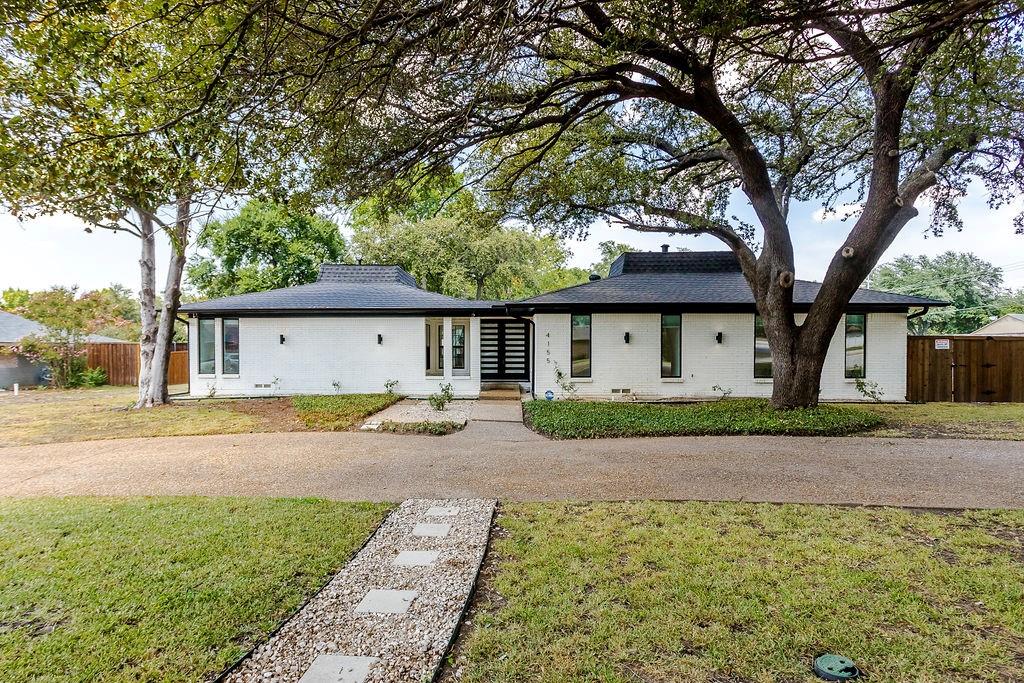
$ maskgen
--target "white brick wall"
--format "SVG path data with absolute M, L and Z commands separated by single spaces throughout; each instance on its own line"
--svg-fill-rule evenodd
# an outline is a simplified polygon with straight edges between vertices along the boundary
M 270 317 L 239 318 L 239 375 L 223 375 L 221 319 L 216 320 L 216 375 L 198 375 L 198 319 L 190 319 L 190 391 L 192 396 L 208 396 L 212 388 L 216 395 L 335 394 L 333 382 L 339 381 L 343 393 L 382 392 L 386 381 L 398 379 L 397 392 L 412 396 L 424 396 L 437 391 L 440 385 L 450 381 L 458 397 L 471 397 L 479 395 L 479 319 L 471 318 L 469 334 L 469 375 L 454 376 L 451 369 L 450 318 L 446 318 L 445 376 L 427 377 L 425 365 L 425 319 L 421 317 L 389 317 L 313 316 L 309 317 Z M 256 384 L 273 384 L 276 377 L 278 384 L 269 388 L 255 388 Z M 377 334 L 383 335 L 383 344 L 377 345 Z M 283 345 L 279 341 L 282 334 L 286 337 Z
M 754 380 L 753 375 L 753 314 L 682 314 L 682 378 L 663 380 L 660 376 L 660 314 L 595 313 L 592 317 L 592 378 L 573 380 L 581 396 L 612 397 L 611 390 L 625 388 L 642 396 L 708 397 L 721 395 L 714 386 L 732 390 L 732 396 L 771 396 L 771 380 Z M 902 313 L 874 313 L 867 316 L 867 380 L 879 383 L 886 401 L 904 401 L 906 393 L 906 315 Z M 555 380 L 555 365 L 568 374 L 570 354 L 569 339 L 571 317 L 567 314 L 538 314 L 534 316 L 536 334 L 536 395 L 541 396 L 550 389 L 558 396 L 562 393 Z M 841 323 L 829 347 L 821 383 L 823 400 L 862 399 L 853 381 L 844 378 L 844 331 Z M 717 332 L 723 332 L 723 344 L 718 344 L 714 338 Z M 624 344 L 625 331 L 630 331 L 630 344 Z

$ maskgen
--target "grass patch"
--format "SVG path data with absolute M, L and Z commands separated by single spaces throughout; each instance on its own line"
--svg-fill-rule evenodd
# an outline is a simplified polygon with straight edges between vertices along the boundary
M 308 429 L 324 431 L 345 431 L 365 418 L 388 407 L 402 398 L 398 394 L 376 393 L 374 394 L 357 394 L 310 396 L 294 396 L 292 401 L 299 418 Z
M 385 421 L 380 424 L 378 431 L 400 434 L 418 434 L 440 436 L 451 434 L 461 430 L 466 425 L 450 421 L 439 421 L 403 422 Z
M 117 438 L 191 435 L 269 431 L 274 423 L 236 409 L 237 401 L 173 404 L 145 410 L 130 410 L 138 390 L 128 387 L 62 392 L 31 392 L 24 401 L 6 398 L 0 408 L 0 445 L 21 445 Z
M 595 504 L 521 504 L 503 507 L 469 630 L 461 642 L 453 663 L 466 682 L 812 681 L 811 658 L 827 650 L 855 657 L 873 682 L 1018 680 L 1024 660 L 1024 512 L 924 513 L 900 510 L 787 505 L 648 502 Z
M 729 399 L 718 401 L 682 404 L 628 403 L 569 401 L 530 401 L 525 404 L 525 416 L 528 424 L 541 433 L 554 438 L 584 438 L 685 435 L 792 435 L 811 436 L 844 435 L 879 426 L 884 420 L 878 414 L 855 407 L 823 404 L 816 408 L 785 411 L 774 410 L 766 399 Z
M 0 681 L 197 681 L 206 680 L 250 648 L 346 562 L 382 518 L 387 506 L 304 499 L 143 498 L 139 499 L 68 498 L 60 499 L 0 500 Z
M 857 406 L 875 413 L 884 419 L 886 424 L 868 434 L 872 436 L 934 438 L 967 438 L 1009 440 L 1024 440 L 1024 403 L 946 403 L 907 404 L 868 404 Z

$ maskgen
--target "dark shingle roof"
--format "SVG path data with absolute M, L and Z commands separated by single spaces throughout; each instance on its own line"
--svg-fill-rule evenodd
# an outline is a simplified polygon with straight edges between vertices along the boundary
M 610 266 L 609 278 L 629 273 L 684 272 L 700 272 L 704 273 L 721 272 L 741 272 L 739 261 L 732 251 L 705 251 L 701 252 L 629 252 L 621 254 Z
M 552 292 L 518 302 L 516 306 L 543 308 L 586 307 L 625 308 L 638 305 L 677 305 L 698 308 L 730 308 L 736 310 L 754 310 L 754 299 L 733 252 L 678 252 L 672 253 L 652 252 L 623 254 L 613 265 L 608 278 Z M 867 309 L 904 310 L 911 306 L 941 306 L 947 303 L 930 299 L 865 289 L 859 289 L 853 297 L 850 306 L 861 306 Z M 813 303 L 821 283 L 798 280 L 794 283 L 794 301 L 798 307 L 806 307 Z
M 186 313 L 291 313 L 304 311 L 313 312 L 440 312 L 490 310 L 495 302 L 458 299 L 419 289 L 413 276 L 399 266 L 324 264 L 321 268 L 318 281 L 311 284 L 232 296 L 184 305 L 180 309 Z
M 41 324 L 32 320 L 4 311 L 0 311 L 0 343 L 13 344 L 30 335 L 43 335 L 47 329 Z M 124 340 L 98 335 L 87 335 L 86 341 L 92 343 L 131 343 Z

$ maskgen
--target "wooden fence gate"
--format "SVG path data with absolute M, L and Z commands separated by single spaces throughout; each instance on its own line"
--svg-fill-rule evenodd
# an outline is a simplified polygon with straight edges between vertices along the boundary
M 1024 337 L 946 336 L 908 336 L 907 373 L 907 400 L 913 402 L 953 401 L 958 402 L 1024 402 Z

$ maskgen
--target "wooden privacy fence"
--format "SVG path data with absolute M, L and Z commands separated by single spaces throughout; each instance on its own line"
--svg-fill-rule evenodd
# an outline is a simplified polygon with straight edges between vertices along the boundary
M 1024 336 L 1015 337 L 955 335 L 908 336 L 907 373 L 907 400 L 913 402 L 953 401 L 958 402 L 1024 402 Z
M 107 372 L 108 382 L 112 385 L 136 385 L 138 381 L 140 358 L 139 345 L 131 343 L 88 343 L 87 348 L 87 364 L 89 368 L 101 367 Z M 168 384 L 188 384 L 188 353 L 186 344 L 175 344 L 171 353 L 168 371 Z

